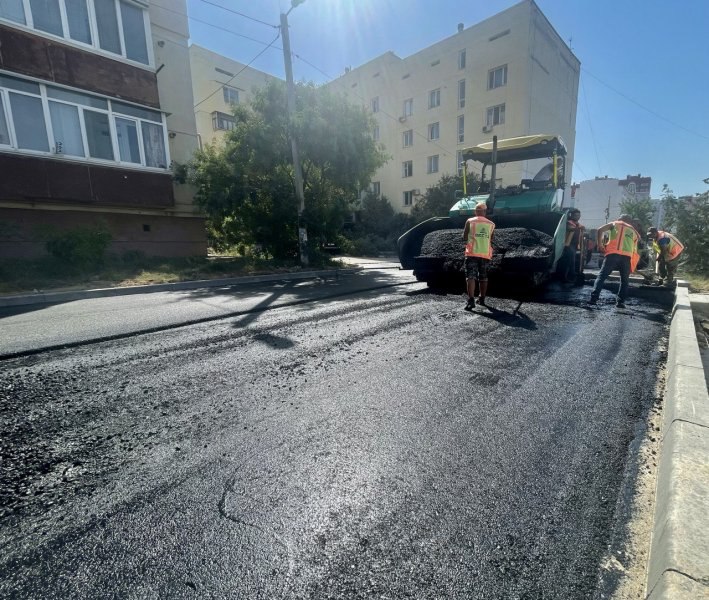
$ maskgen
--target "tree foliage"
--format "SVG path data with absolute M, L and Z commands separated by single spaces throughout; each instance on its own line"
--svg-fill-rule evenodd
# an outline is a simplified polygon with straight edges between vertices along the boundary
M 666 184 L 663 188 L 663 204 L 665 211 L 665 217 L 663 221 L 663 227 L 673 231 L 685 247 L 684 255 L 686 262 L 686 267 L 690 272 L 705 276 L 709 275 L 709 234 L 709 192 L 686 197 L 677 198 Z
M 640 232 L 644 234 L 653 223 L 653 219 L 656 209 L 655 203 L 648 197 L 638 197 L 633 194 L 627 194 L 620 203 L 620 207 L 621 213 L 628 214 L 639 224 Z
M 463 180 L 462 176 L 444 174 L 434 186 L 428 188 L 422 198 L 414 204 L 411 214 L 412 220 L 417 223 L 435 216 L 447 216 L 450 209 L 456 202 L 456 192 L 463 190 Z M 467 190 L 469 194 L 474 192 L 477 187 L 478 179 L 476 175 L 469 174 L 467 177 Z
M 321 240 L 333 239 L 340 230 L 359 189 L 365 188 L 375 171 L 385 162 L 386 157 L 370 136 L 373 126 L 371 117 L 363 108 L 352 105 L 343 97 L 308 83 L 296 86 L 296 112 L 289 124 L 285 83 L 275 81 L 254 93 L 251 105 L 237 105 L 234 110 L 237 126 L 226 135 L 223 145 L 207 146 L 196 154 L 188 169 L 188 179 L 197 187 L 196 200 L 208 218 L 212 241 L 218 245 L 260 249 L 265 254 L 279 258 L 297 257 L 298 202 L 295 193 L 289 132 L 296 136 L 303 172 L 305 204 L 304 218 L 312 248 Z

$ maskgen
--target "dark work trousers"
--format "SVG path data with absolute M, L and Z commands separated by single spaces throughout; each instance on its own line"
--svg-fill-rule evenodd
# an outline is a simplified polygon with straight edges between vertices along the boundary
M 605 281 L 610 274 L 615 270 L 619 271 L 621 282 L 617 297 L 618 302 L 624 302 L 626 298 L 628 288 L 630 272 L 630 257 L 617 254 L 610 254 L 605 256 L 601 269 L 595 281 L 591 295 L 591 299 L 597 299 L 599 296 Z
M 575 266 L 575 250 L 569 246 L 565 246 L 563 250 L 562 256 L 559 262 L 560 263 L 559 274 L 562 281 L 575 281 Z

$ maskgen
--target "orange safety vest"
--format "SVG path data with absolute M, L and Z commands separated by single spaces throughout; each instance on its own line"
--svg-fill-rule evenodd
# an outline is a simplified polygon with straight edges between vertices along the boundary
M 661 250 L 659 243 L 660 238 L 668 237 L 670 241 L 667 260 L 672 260 L 676 258 L 680 255 L 684 248 L 683 244 L 671 233 L 662 231 L 658 231 L 658 238 L 653 242 L 653 246 L 656 252 L 659 254 Z
M 483 258 L 488 260 L 492 258 L 492 247 L 491 242 L 492 236 L 495 226 L 493 222 L 484 217 L 477 216 L 468 219 L 469 231 L 465 247 L 465 256 Z
M 606 255 L 613 254 L 617 254 L 630 257 L 637 254 L 637 248 L 639 239 L 639 235 L 635 229 L 630 225 L 622 221 L 612 221 L 613 228 L 608 231 L 608 241 L 605 245 L 604 251 Z

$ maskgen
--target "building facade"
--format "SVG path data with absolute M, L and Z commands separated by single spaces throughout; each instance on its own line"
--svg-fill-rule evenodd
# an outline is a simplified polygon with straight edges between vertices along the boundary
M 207 254 L 204 221 L 195 208 L 191 188 L 173 182 L 171 163 L 189 161 L 198 144 L 193 105 L 187 41 L 189 37 L 185 0 L 42 0 L 3 0 L 0 4 L 0 232 L 0 257 L 35 257 L 45 252 L 42 232 L 99 226 L 107 228 L 112 236 L 111 252 L 140 251 L 150 255 L 179 256 Z
M 193 43 L 189 50 L 190 64 L 192 75 L 192 90 L 195 101 L 194 111 L 197 129 L 201 145 L 219 143 L 227 132 L 234 128 L 235 120 L 232 111 L 235 104 L 250 102 L 254 89 L 263 87 L 276 78 L 264 72 L 252 68 L 206 49 Z
M 372 190 L 387 197 L 397 212 L 408 212 L 427 187 L 435 185 L 443 175 L 458 173 L 462 149 L 492 140 L 493 135 L 504 138 L 540 133 L 560 135 L 568 147 L 566 174 L 570 181 L 574 150 L 576 114 L 580 63 L 532 0 L 524 1 L 482 22 L 467 28 L 460 24 L 456 34 L 404 59 L 388 52 L 359 67 L 351 69 L 328 85 L 346 94 L 350 100 L 368 107 L 377 121 L 373 134 L 392 158 L 373 176 Z M 544 159 L 498 166 L 497 177 L 502 185 L 518 184 L 522 178 L 532 178 L 545 163 Z M 469 172 L 480 173 L 480 164 L 467 163 Z
M 571 194 L 570 205 L 579 208 L 582 214 L 582 222 L 588 229 L 595 229 L 617 218 L 621 213 L 621 201 L 631 198 L 642 199 L 649 199 L 651 192 L 651 177 L 643 177 L 639 175 L 629 175 L 624 179 L 610 178 L 606 176 L 584 181 L 571 186 Z M 661 217 L 656 211 L 656 217 Z

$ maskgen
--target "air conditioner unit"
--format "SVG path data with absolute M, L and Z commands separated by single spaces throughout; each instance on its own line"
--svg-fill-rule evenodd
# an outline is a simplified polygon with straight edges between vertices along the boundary
M 414 189 L 412 191 L 415 196 L 417 196 L 421 195 L 420 189 Z
M 493 126 L 491 125 L 486 125 L 482 127 L 482 132 L 485 133 L 489 133 L 493 130 Z
M 399 117 L 399 122 L 404 123 L 406 121 L 407 117 L 404 115 Z

